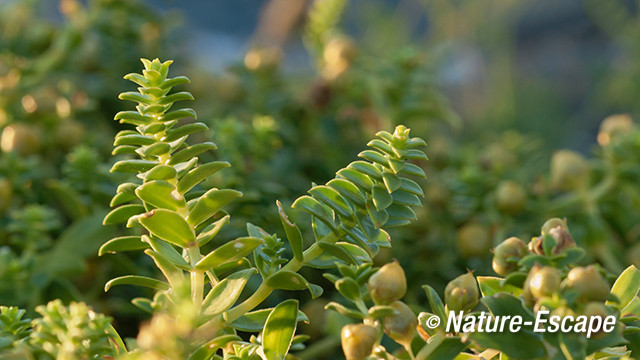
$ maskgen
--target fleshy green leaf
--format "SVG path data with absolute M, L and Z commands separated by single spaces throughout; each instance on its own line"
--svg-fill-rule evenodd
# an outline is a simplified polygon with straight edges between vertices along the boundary
M 347 168 L 355 170 L 372 178 L 377 179 L 381 179 L 382 175 L 381 171 L 374 165 L 370 163 L 363 161 L 355 161 L 349 164 Z
M 353 257 L 351 253 L 344 248 L 343 246 L 323 241 L 318 241 L 318 245 L 322 250 L 335 257 L 343 261 L 348 264 L 358 264 L 357 260 Z
M 138 221 L 154 235 L 161 239 L 170 243 L 181 247 L 185 247 L 190 243 L 195 243 L 195 235 L 194 231 L 188 223 L 178 213 L 165 209 L 155 209 L 148 213 L 139 216 Z
M 432 287 L 428 285 L 422 286 L 426 294 L 428 302 L 432 312 L 436 315 L 442 320 L 448 318 L 445 309 L 444 305 L 442 301 L 437 293 Z
M 166 181 L 160 180 L 156 180 L 145 183 L 136 190 L 136 195 L 142 200 L 158 208 L 171 210 L 175 211 L 186 206 L 186 202 L 183 196 L 177 192 L 174 185 Z
M 352 209 L 342 196 L 335 190 L 327 186 L 320 185 L 314 187 L 308 191 L 313 197 L 320 201 L 334 210 L 340 217 L 349 219 L 353 218 L 352 213 Z
M 224 226 L 229 222 L 231 216 L 227 215 L 213 223 L 208 226 L 197 236 L 198 246 L 202 246 L 204 245 L 214 238 L 217 234 L 222 228 Z
M 191 210 L 187 219 L 188 223 L 194 226 L 197 226 L 205 221 L 222 209 L 222 207 L 234 200 L 242 196 L 242 193 L 238 191 L 230 189 L 214 189 L 210 190 L 198 199 L 196 205 Z
M 196 349 L 186 360 L 204 360 L 215 359 L 215 357 L 212 357 L 219 349 L 224 347 L 231 342 L 238 341 L 238 342 L 242 340 L 239 336 L 230 334 L 226 335 L 219 336 L 207 342 Z
M 635 266 L 631 265 L 618 277 L 611 290 L 611 293 L 617 297 L 620 301 L 619 305 L 621 309 L 627 306 L 636 296 L 640 287 L 640 271 Z M 612 302 L 607 301 L 608 306 Z
M 233 306 L 241 294 L 248 280 L 257 271 L 252 268 L 233 273 L 214 286 L 204 299 L 203 304 L 203 313 L 209 315 L 216 315 L 224 312 Z
M 265 360 L 284 360 L 290 348 L 292 340 L 294 336 L 297 324 L 298 306 L 298 301 L 291 299 L 281 303 L 273 309 L 266 321 L 262 335 L 262 345 L 264 350 Z
M 391 194 L 384 188 L 377 185 L 372 188 L 373 203 L 378 211 L 382 211 L 388 207 L 393 203 L 393 198 Z
M 284 211 L 280 202 L 276 201 L 277 206 L 279 215 L 288 240 L 292 250 L 295 259 L 301 262 L 303 261 L 303 240 L 302 235 L 297 225 L 291 222 Z
M 112 287 L 116 285 L 134 285 L 146 287 L 151 288 L 158 290 L 165 290 L 169 288 L 169 286 L 167 283 L 151 278 L 142 276 L 132 275 L 128 275 L 126 276 L 122 276 L 111 280 L 106 283 L 105 287 L 105 291 L 107 291 Z
M 314 299 L 322 294 L 323 290 L 320 286 L 309 283 L 302 275 L 288 270 L 280 270 L 268 277 L 265 282 L 265 284 L 275 289 L 290 290 L 309 290 Z
M 300 197 L 293 203 L 292 207 L 297 209 L 301 209 L 315 217 L 319 220 L 326 224 L 332 231 L 337 233 L 337 230 L 333 221 L 333 216 L 329 210 L 317 200 L 309 196 L 304 196 Z
M 360 191 L 355 185 L 348 181 L 343 179 L 333 179 L 326 184 L 335 190 L 339 193 L 346 199 L 359 206 L 364 206 L 366 201 L 363 195 Z
M 114 253 L 119 252 L 140 250 L 149 248 L 149 245 L 141 241 L 141 236 L 124 236 L 122 237 L 114 238 L 108 241 L 101 246 L 99 250 L 99 257 L 107 253 Z
M 230 167 L 230 164 L 226 162 L 222 162 L 218 161 L 205 164 L 198 166 L 183 176 L 179 181 L 177 185 L 178 192 L 184 194 L 209 176 L 226 167 Z
M 466 346 L 459 337 L 447 337 L 440 333 L 438 333 L 430 338 L 428 343 L 416 354 L 416 360 L 446 360 L 453 359 L 464 350 Z
M 373 185 L 373 182 L 370 177 L 356 170 L 348 168 L 338 170 L 337 175 L 341 177 L 358 186 L 366 191 L 369 191 Z
M 134 204 L 128 205 L 123 205 L 112 210 L 106 215 L 103 221 L 103 225 L 109 225 L 123 223 L 128 221 L 130 217 L 137 215 L 145 211 L 144 207 L 142 205 Z
M 356 281 L 351 278 L 342 278 L 335 282 L 335 286 L 338 291 L 346 298 L 354 302 L 358 301 L 361 297 L 360 290 L 360 286 L 356 282 Z
M 523 291 L 521 289 L 508 283 L 504 283 L 503 279 L 497 277 L 483 276 L 478 276 L 477 280 L 483 297 L 487 297 L 492 296 L 501 292 L 505 292 L 517 296 Z
M 266 309 L 262 309 L 250 312 L 243 315 L 237 319 L 233 321 L 231 325 L 237 329 L 241 331 L 250 332 L 257 332 L 263 329 L 267 319 L 273 310 L 273 308 L 268 308 Z M 308 322 L 309 320 L 307 316 L 302 312 L 298 310 L 297 318 L 297 322 Z
M 173 166 L 165 165 L 158 165 L 153 168 L 144 174 L 144 178 L 146 181 L 159 180 L 164 180 L 175 179 L 177 175 L 177 172 Z
M 189 135 L 197 132 L 209 130 L 206 124 L 199 122 L 195 122 L 197 123 L 193 123 L 181 126 L 175 129 L 168 130 L 165 137 L 162 141 L 173 141 L 187 135 Z
M 238 260 L 252 252 L 255 248 L 264 243 L 262 239 L 254 237 L 241 237 L 227 243 L 214 250 L 207 255 L 196 264 L 196 269 L 201 270 L 207 270 L 214 269 L 220 265 Z
M 207 151 L 217 149 L 217 147 L 214 143 L 208 142 L 204 142 L 206 143 L 202 143 L 190 146 L 182 150 L 181 150 L 174 154 L 169 162 L 169 165 L 174 165 L 188 160 L 198 155 Z
M 326 310 L 331 310 L 335 311 L 344 316 L 350 317 L 359 320 L 364 319 L 365 316 L 360 312 L 356 310 L 349 308 L 348 308 L 343 305 L 336 302 L 329 302 L 325 307 Z
M 141 172 L 145 172 L 157 165 L 157 161 L 143 160 L 136 159 L 134 160 L 125 160 L 119 161 L 114 164 L 110 170 L 110 172 L 129 172 L 134 173 Z

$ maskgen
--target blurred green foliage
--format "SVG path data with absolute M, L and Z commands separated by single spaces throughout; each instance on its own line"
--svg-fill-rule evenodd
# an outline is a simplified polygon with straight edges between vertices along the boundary
M 302 73 L 284 69 L 282 49 L 257 47 L 249 51 L 243 63 L 232 64 L 223 74 L 212 74 L 205 69 L 189 69 L 193 82 L 189 89 L 199 100 L 196 110 L 212 131 L 193 140 L 200 143 L 212 138 L 220 150 L 202 155 L 203 159 L 229 161 L 233 167 L 206 180 L 203 186 L 240 189 L 245 196 L 229 209 L 239 221 L 222 230 L 236 235 L 246 232 L 242 223 L 280 224 L 274 200 L 289 205 L 315 182 L 322 183 L 332 178 L 336 170 L 353 160 L 364 141 L 378 131 L 402 123 L 413 129 L 413 135 L 427 139 L 429 161 L 420 163 L 427 171 L 425 208 L 417 211 L 420 222 L 392 232 L 393 248 L 378 255 L 378 265 L 396 257 L 405 269 L 410 286 L 404 301 L 413 305 L 425 304 L 425 295 L 414 284 L 430 283 L 437 289 L 470 267 L 479 275 L 492 275 L 489 250 L 510 236 L 533 234 L 547 217 L 566 217 L 576 240 L 589 251 L 585 261 L 596 260 L 610 271 L 619 272 L 629 264 L 640 265 L 640 188 L 640 130 L 623 116 L 602 125 L 596 138 L 597 121 L 618 111 L 638 116 L 638 17 L 624 1 L 584 1 L 579 5 L 605 39 L 595 39 L 614 49 L 614 55 L 583 63 L 577 71 L 585 75 L 586 83 L 559 88 L 550 75 L 519 68 L 521 20 L 541 16 L 528 4 L 511 1 L 430 1 L 393 9 L 376 3 L 350 4 L 345 0 L 315 2 L 300 33 L 311 59 L 312 70 Z M 0 10 L 0 81 L 0 304 L 25 307 L 32 313 L 35 306 L 55 298 L 91 302 L 106 312 L 133 311 L 126 304 L 130 294 L 115 293 L 102 303 L 102 285 L 109 277 L 130 272 L 152 274 L 149 262 L 135 256 L 95 260 L 97 247 L 120 231 L 99 225 L 119 179 L 108 173 L 108 155 L 116 128 L 111 119 L 119 109 L 114 96 L 126 86 L 121 75 L 137 70 L 140 57 L 177 58 L 171 18 L 158 14 L 142 1 L 107 0 L 59 1 L 60 21 L 44 14 L 39 0 L 4 2 Z M 317 316 L 315 331 L 336 336 L 343 322 L 333 314 Z M 441 85 L 461 58 L 473 66 L 446 79 L 447 99 Z M 568 145 L 593 156 L 557 150 Z M 310 274 L 310 281 L 327 284 L 323 279 Z M 357 20 L 348 9 L 356 6 Z

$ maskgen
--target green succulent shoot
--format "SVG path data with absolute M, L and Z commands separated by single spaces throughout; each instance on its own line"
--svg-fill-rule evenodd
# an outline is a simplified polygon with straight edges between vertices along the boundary
M 247 236 L 224 242 L 210 250 L 212 241 L 231 219 L 222 208 L 243 195 L 233 189 L 203 188 L 201 183 L 210 176 L 231 165 L 219 161 L 202 163 L 197 156 L 217 148 L 211 141 L 188 146 L 189 135 L 207 130 L 205 123 L 191 121 L 197 117 L 191 108 L 174 108 L 176 102 L 194 99 L 189 92 L 172 92 L 173 87 L 190 82 L 185 76 L 168 77 L 170 61 L 144 60 L 143 74 L 130 74 L 124 77 L 140 86 L 137 92 L 124 92 L 119 98 L 136 102 L 136 111 L 120 111 L 114 118 L 122 123 L 136 126 L 134 130 L 123 130 L 116 134 L 114 155 L 134 156 L 115 163 L 110 171 L 136 174 L 137 180 L 120 184 L 111 202 L 113 209 L 104 219 L 104 224 L 125 224 L 130 228 L 139 228 L 135 234 L 114 238 L 101 247 L 100 254 L 142 250 L 153 260 L 164 276 L 164 280 L 136 275 L 118 277 L 108 282 L 104 288 L 125 284 L 148 287 L 157 291 L 155 300 L 136 298 L 133 303 L 152 313 L 165 307 L 168 301 L 178 305 L 180 290 L 187 282 L 195 327 L 207 322 L 211 333 L 186 357 L 215 351 L 225 344 L 230 354 L 261 351 L 267 359 L 278 359 L 287 354 L 295 339 L 296 322 L 306 319 L 298 310 L 298 301 L 286 301 L 274 308 L 258 308 L 274 290 L 308 290 L 314 298 L 322 294 L 322 288 L 309 282 L 297 272 L 301 267 L 332 268 L 337 266 L 369 264 L 381 247 L 390 247 L 389 236 L 384 228 L 409 224 L 416 217 L 412 207 L 421 205 L 422 189 L 411 177 L 424 177 L 424 171 L 410 161 L 427 158 L 418 148 L 425 145 L 424 140 L 409 137 L 409 129 L 399 125 L 392 134 L 382 131 L 368 145 L 372 148 L 358 154 L 362 159 L 337 172 L 336 178 L 323 185 L 315 186 L 293 203 L 293 207 L 310 214 L 315 242 L 305 249 L 301 230 L 289 219 L 281 203 L 277 204 L 285 237 L 294 256 L 290 259 L 284 257 L 287 247 L 282 239 L 255 225 L 247 224 Z M 241 296 L 250 278 L 261 277 L 260 285 L 246 298 Z M 245 342 L 235 335 L 236 331 L 261 332 L 254 342 Z

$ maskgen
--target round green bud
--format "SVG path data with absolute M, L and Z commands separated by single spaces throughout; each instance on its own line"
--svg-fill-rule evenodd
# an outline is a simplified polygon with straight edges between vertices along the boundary
M 395 312 L 394 314 L 383 318 L 384 327 L 384 332 L 396 342 L 406 347 L 410 344 L 416 332 L 416 329 L 418 325 L 418 319 L 412 310 L 404 303 L 400 301 L 396 301 L 389 305 L 394 308 Z
M 448 283 L 445 289 L 445 302 L 450 311 L 468 311 L 474 308 L 478 304 L 479 294 L 478 285 L 476 280 L 472 273 L 470 272 L 460 276 Z
M 341 333 L 341 340 L 343 351 L 347 360 L 363 360 L 370 355 L 376 342 L 378 336 L 378 332 L 376 328 L 365 324 L 351 324 L 343 326 Z
M 556 189 L 566 191 L 577 189 L 587 183 L 589 171 L 589 167 L 586 159 L 579 153 L 569 150 L 558 150 L 553 155 L 551 161 L 551 167 L 550 171 L 551 177 L 551 185 Z
M 574 268 L 569 272 L 565 281 L 565 285 L 567 289 L 575 291 L 578 293 L 578 300 L 582 302 L 596 301 L 597 302 L 603 302 L 608 298 L 610 291 L 610 285 L 597 270 L 592 264 L 586 267 L 578 267 Z
M 492 265 L 493 270 L 500 276 L 505 276 L 510 272 L 516 269 L 517 265 L 516 263 L 507 261 L 507 259 L 515 257 L 520 258 L 527 254 L 527 247 L 523 241 L 516 237 L 510 237 L 497 246 L 494 250 L 494 255 Z
M 561 227 L 568 232 L 568 228 L 567 224 L 566 219 L 555 218 L 551 218 L 546 221 L 545 222 L 541 228 L 541 235 L 551 235 L 551 229 L 558 228 L 556 227 Z
M 486 226 L 478 222 L 469 222 L 457 230 L 457 247 L 461 256 L 466 258 L 471 257 L 477 257 L 484 256 L 490 250 L 492 241 L 489 230 Z
M 6 211 L 10 205 L 13 195 L 13 187 L 11 183 L 8 179 L 4 178 L 0 178 L 0 213 Z
M 517 183 L 513 181 L 504 181 L 499 183 L 495 192 L 496 206 L 501 211 L 508 214 L 516 214 L 523 210 L 527 197 L 525 190 Z
M 605 322 L 605 318 L 612 315 L 608 308 L 603 303 L 599 302 L 590 302 L 585 305 L 582 313 L 589 318 L 589 323 L 593 323 L 592 322 L 591 318 L 600 318 L 599 323 L 602 324 Z M 599 331 L 592 334 L 592 337 L 601 337 L 606 333 L 600 327 Z
M 406 294 L 407 286 L 406 277 L 404 271 L 398 262 L 395 260 L 383 266 L 368 279 L 368 288 L 370 296 L 376 304 L 388 304 L 400 299 Z
M 544 297 L 548 297 L 558 292 L 560 288 L 561 278 L 561 273 L 559 269 L 552 267 L 543 267 L 541 268 L 532 269 L 530 275 L 527 280 L 529 290 L 534 299 L 538 299 Z
M 632 132 L 634 128 L 634 125 L 631 116 L 628 114 L 615 114 L 617 115 L 612 115 L 604 119 L 600 126 L 599 132 L 596 139 L 601 146 L 607 146 L 616 138 Z
M 5 127 L 0 138 L 0 146 L 3 152 L 15 152 L 23 156 L 27 156 L 37 153 L 41 147 L 41 137 L 40 133 L 36 127 L 30 125 L 19 123 L 15 123 Z

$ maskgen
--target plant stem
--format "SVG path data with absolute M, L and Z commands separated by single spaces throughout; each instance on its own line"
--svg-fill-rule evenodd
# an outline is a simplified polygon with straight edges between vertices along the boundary
M 191 295 L 193 303 L 196 309 L 197 313 L 200 313 L 202 305 L 204 294 L 203 296 L 204 288 L 204 271 L 195 269 L 191 271 Z M 191 264 L 191 265 L 195 267 L 195 265 L 201 258 L 201 254 L 198 246 L 191 246 L 187 248 Z
M 239 305 L 229 310 L 227 319 L 230 323 L 253 309 L 265 300 L 271 293 L 274 290 L 264 282 L 263 282 L 252 295 Z M 309 262 L 321 255 L 323 251 L 318 244 L 318 241 L 303 252 L 303 261 L 301 262 L 294 258 L 292 259 L 278 271 L 283 270 L 297 272 L 304 264 Z M 331 232 L 320 241 L 324 241 L 334 243 L 341 237 Z

